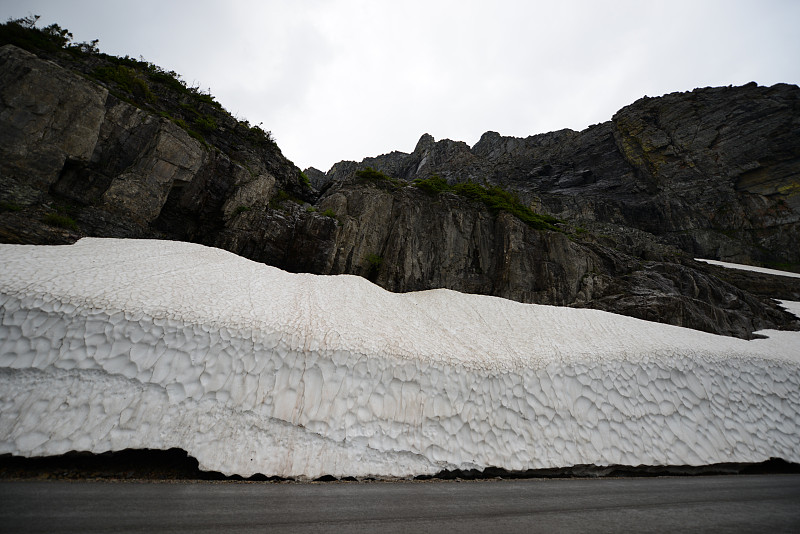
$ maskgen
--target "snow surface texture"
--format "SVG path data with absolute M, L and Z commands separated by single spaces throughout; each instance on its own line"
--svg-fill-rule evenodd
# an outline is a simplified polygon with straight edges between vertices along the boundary
M 513 470 L 592 464 L 700 465 L 721 462 L 759 462 L 774 456 L 800 463 L 800 334 L 792 332 L 763 332 L 770 338 L 744 341 L 592 310 L 533 305 L 442 290 L 393 295 L 359 277 L 292 274 L 215 249 L 179 242 L 85 239 L 72 246 L 0 245 L 0 452 L 28 456 L 52 455 L 74 450 L 100 452 L 130 448 L 182 448 L 199 460 L 201 468 L 247 476 L 254 473 L 298 477 L 432 474 L 444 469 L 497 466 Z
M 792 272 L 747 265 L 740 264 L 736 264 L 714 260 L 697 258 L 695 260 L 713 265 L 731 269 L 743 270 L 765 274 L 790 277 L 796 278 L 800 278 L 800 274 Z

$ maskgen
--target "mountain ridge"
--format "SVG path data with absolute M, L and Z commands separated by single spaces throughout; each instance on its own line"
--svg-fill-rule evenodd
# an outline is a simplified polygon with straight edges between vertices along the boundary
M 412 154 L 396 152 L 360 162 L 338 162 L 326 174 L 311 168 L 304 173 L 285 158 L 267 132 L 231 117 L 209 96 L 190 90 L 177 77 L 145 62 L 86 52 L 28 50 L 6 43 L 0 55 L 0 242 L 62 245 L 86 236 L 185 240 L 213 246 L 292 272 L 361 275 L 394 292 L 444 288 L 537 303 L 593 308 L 744 338 L 763 328 L 798 328 L 797 321 L 766 296 L 800 300 L 796 279 L 775 284 L 751 283 L 691 259 L 695 256 L 797 268 L 798 197 L 796 189 L 800 129 L 797 86 L 721 88 L 641 100 L 617 113 L 614 120 L 577 132 L 563 130 L 517 140 L 488 131 L 475 146 L 423 135 Z M 520 210 L 560 220 L 550 229 L 534 228 L 516 215 Z M 445 191 L 423 187 L 434 175 L 448 185 Z M 717 198 L 729 200 L 727 211 L 718 210 Z
M 565 219 L 632 226 L 666 239 L 668 243 L 700 256 L 741 263 L 773 265 L 798 272 L 798 251 L 791 245 L 800 241 L 798 228 L 800 144 L 800 93 L 795 85 L 783 84 L 763 88 L 751 83 L 741 87 L 707 88 L 655 97 L 644 97 L 618 111 L 610 121 L 589 127 L 579 132 L 567 129 L 519 138 L 487 131 L 473 147 L 447 139 L 436 142 L 430 134 L 423 134 L 412 153 L 394 152 L 356 162 L 343 161 L 334 165 L 324 177 L 317 175 L 315 185 L 320 188 L 363 166 L 373 167 L 392 176 L 408 181 L 436 173 L 450 182 L 474 180 L 513 188 L 527 202 L 548 214 Z M 709 192 L 727 197 L 706 208 L 700 220 L 691 221 L 692 213 L 675 217 L 666 212 L 676 209 L 687 212 L 685 205 L 674 204 L 674 197 L 707 196 Z M 671 205 L 653 206 L 646 197 L 669 192 Z M 753 236 L 753 230 L 766 228 L 781 224 L 781 232 L 774 231 L 767 236 Z M 645 207 L 655 207 L 657 218 L 636 217 Z M 781 239 L 777 234 L 784 234 L 780 253 L 767 241 Z M 759 222 L 748 221 L 747 208 L 756 210 Z M 690 237 L 664 236 L 690 230 Z M 588 193 L 595 204 L 580 200 Z M 608 198 L 611 194 L 631 197 L 619 199 Z M 720 179 L 730 179 L 729 188 Z M 766 199 L 768 206 L 756 205 Z M 702 113 L 696 107 L 709 107 Z M 703 233 L 714 232 L 713 239 Z

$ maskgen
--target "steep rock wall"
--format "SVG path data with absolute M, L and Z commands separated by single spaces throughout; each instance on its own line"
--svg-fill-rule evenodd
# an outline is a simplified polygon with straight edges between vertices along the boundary
M 1 201 L 16 208 L 0 213 L 5 242 L 71 242 L 81 235 L 108 235 L 121 237 L 160 236 L 200 241 L 209 239 L 224 226 L 223 218 L 238 206 L 266 205 L 274 191 L 257 184 L 268 183 L 299 191 L 298 170 L 278 154 L 253 154 L 251 149 L 219 151 L 193 136 L 178 123 L 126 102 L 110 93 L 108 89 L 77 73 L 8 44 L 0 49 L 0 122 L 0 155 Z M 70 233 L 41 223 L 42 214 L 60 210 L 64 204 L 77 223 Z
M 773 304 L 718 280 L 707 266 L 697 266 L 670 244 L 670 233 L 660 236 L 629 226 L 633 212 L 659 220 L 659 202 L 684 202 L 681 214 L 690 212 L 679 192 L 662 188 L 617 147 L 623 143 L 611 122 L 581 132 L 561 131 L 520 140 L 487 133 L 472 150 L 466 144 L 423 136 L 413 154 L 394 153 L 364 161 L 387 171 L 401 181 L 372 186 L 352 177 L 363 164 L 342 161 L 325 176 L 309 174 L 322 191 L 315 192 L 302 185 L 299 172 L 274 146 L 249 140 L 252 130 L 215 108 L 219 125 L 204 141 L 148 104 L 134 105 L 112 85 L 90 80 L 94 62 L 84 65 L 73 58 L 62 66 L 11 46 L 0 48 L 0 203 L 0 240 L 13 243 L 70 243 L 83 236 L 168 238 L 210 244 L 289 271 L 324 274 L 357 273 L 394 292 L 446 288 L 531 302 L 596 308 L 746 338 L 759 328 L 791 325 L 794 320 Z M 567 221 L 558 232 L 535 230 L 506 212 L 492 213 L 485 206 L 448 193 L 432 196 L 402 181 L 440 171 L 448 180 L 485 179 L 518 188 L 523 199 L 535 209 L 584 220 L 587 230 Z M 774 226 L 759 227 L 766 239 L 781 243 L 793 236 L 779 238 Z M 790 142 L 774 156 L 786 162 L 793 149 Z M 161 92 L 159 97 L 182 109 L 180 98 Z M 709 242 L 726 245 L 712 232 Z M 705 216 L 702 210 L 690 216 L 699 221 Z M 757 224 L 770 225 L 763 216 Z
M 326 175 L 331 182 L 368 165 L 401 179 L 427 178 L 434 172 L 452 182 L 484 180 L 516 189 L 533 208 L 592 227 L 611 224 L 642 230 L 693 255 L 746 263 L 778 263 L 800 271 L 800 253 L 794 243 L 800 242 L 800 191 L 797 178 L 800 167 L 800 88 L 785 83 L 763 88 L 753 83 L 742 87 L 707 88 L 655 98 L 644 98 L 620 110 L 611 120 L 579 132 L 564 130 L 520 138 L 507 137 L 489 131 L 473 146 L 423 135 L 412 154 L 394 152 L 358 163 L 340 162 Z M 625 240 L 622 230 L 616 238 Z

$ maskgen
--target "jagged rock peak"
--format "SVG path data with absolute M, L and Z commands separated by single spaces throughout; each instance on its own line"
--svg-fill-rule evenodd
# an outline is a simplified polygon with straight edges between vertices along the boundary
M 327 183 L 325 173 L 313 167 L 309 167 L 303 171 L 313 188 L 318 190 Z
M 471 152 L 476 155 L 485 156 L 491 153 L 498 145 L 502 139 L 501 135 L 497 132 L 493 131 L 488 131 L 483 134 L 478 142 L 472 147 Z
M 417 154 L 423 152 L 423 151 L 432 149 L 436 142 L 433 136 L 428 133 L 424 133 L 420 138 L 414 149 L 413 153 Z

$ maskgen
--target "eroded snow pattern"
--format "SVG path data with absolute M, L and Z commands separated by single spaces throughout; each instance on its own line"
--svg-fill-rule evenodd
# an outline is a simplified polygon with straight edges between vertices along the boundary
M 358 277 L 291 274 L 215 249 L 179 242 L 85 239 L 70 247 L 0 245 L 0 452 L 29 456 L 58 454 L 73 450 L 100 452 L 130 448 L 183 448 L 199 460 L 201 468 L 245 475 L 256 473 L 298 477 L 432 474 L 442 469 L 498 467 L 520 469 L 592 464 L 700 465 L 721 462 L 758 462 L 774 456 L 800 463 L 800 337 L 794 332 L 765 332 L 769 339 L 743 341 L 596 311 L 533 305 L 442 290 L 393 295 Z

